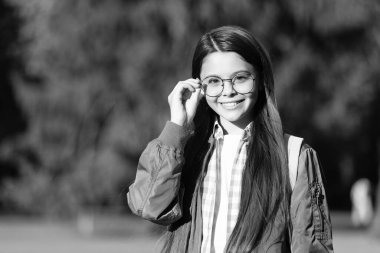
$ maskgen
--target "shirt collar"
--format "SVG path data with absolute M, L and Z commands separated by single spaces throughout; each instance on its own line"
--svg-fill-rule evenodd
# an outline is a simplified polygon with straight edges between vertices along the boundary
M 215 119 L 213 130 L 213 136 L 216 140 L 223 139 L 224 132 L 223 134 L 223 129 L 219 123 L 217 119 Z
M 213 128 L 213 133 L 212 135 L 216 140 L 223 139 L 224 134 L 223 129 L 218 120 L 219 119 L 215 119 L 214 125 Z M 254 126 L 254 122 L 252 121 L 245 127 L 242 139 L 244 142 L 249 140 L 252 134 Z

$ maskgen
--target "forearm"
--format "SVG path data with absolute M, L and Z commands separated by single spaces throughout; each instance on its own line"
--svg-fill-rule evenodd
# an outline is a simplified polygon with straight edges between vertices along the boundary
M 183 128 L 168 121 L 159 138 L 150 142 L 140 157 L 137 169 L 136 178 L 134 182 L 130 187 L 127 195 L 128 199 L 128 203 L 133 213 L 154 222 L 166 225 L 178 220 L 182 216 L 181 205 L 181 199 L 182 195 L 181 184 L 181 179 L 182 169 L 184 162 L 183 149 L 190 134 Z

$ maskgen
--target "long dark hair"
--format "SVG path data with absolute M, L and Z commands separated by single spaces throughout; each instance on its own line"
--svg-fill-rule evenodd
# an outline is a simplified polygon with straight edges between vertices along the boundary
M 289 198 L 290 186 L 288 176 L 287 158 L 284 143 L 282 125 L 276 103 L 274 92 L 274 82 L 271 64 L 267 53 L 258 41 L 246 30 L 240 27 L 232 26 L 224 26 L 210 31 L 201 37 L 195 49 L 192 65 L 192 78 L 199 78 L 204 58 L 209 54 L 216 51 L 237 53 L 255 68 L 259 87 L 259 95 L 253 111 L 254 131 L 249 142 L 245 167 L 242 184 L 242 191 L 239 214 L 236 225 L 226 246 L 226 252 L 244 252 L 254 250 L 264 239 L 264 235 L 270 233 L 276 219 L 280 219 L 287 225 L 289 218 Z M 211 109 L 199 108 L 197 114 Z M 200 106 L 208 106 L 203 101 Z

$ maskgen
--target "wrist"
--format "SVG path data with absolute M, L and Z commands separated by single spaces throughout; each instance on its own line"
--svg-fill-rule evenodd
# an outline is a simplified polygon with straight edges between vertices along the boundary
M 173 117 L 172 117 L 170 121 L 173 123 L 174 123 L 180 126 L 184 126 L 185 124 L 185 120 Z
M 184 147 L 187 141 L 193 133 L 194 130 L 177 124 L 171 121 L 170 121 L 168 122 L 167 122 L 163 130 L 158 138 L 160 140 L 167 145 L 174 146 L 172 147 L 179 148 L 180 150 L 184 150 Z

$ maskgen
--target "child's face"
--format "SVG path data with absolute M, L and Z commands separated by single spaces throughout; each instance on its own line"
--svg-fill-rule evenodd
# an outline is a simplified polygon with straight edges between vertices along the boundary
M 221 118 L 220 121 L 226 120 L 239 126 L 244 127 L 252 121 L 252 111 L 257 100 L 258 94 L 258 88 L 257 81 L 253 81 L 254 85 L 252 92 L 245 94 L 238 94 L 232 87 L 232 83 L 229 81 L 224 81 L 224 88 L 222 94 L 218 97 L 205 96 L 208 104 Z M 234 52 L 214 52 L 204 57 L 200 75 L 201 80 L 208 76 L 213 75 L 218 76 L 223 79 L 231 79 L 235 73 L 242 71 L 248 71 L 255 77 L 255 71 L 252 65 L 247 62 L 238 54 Z

